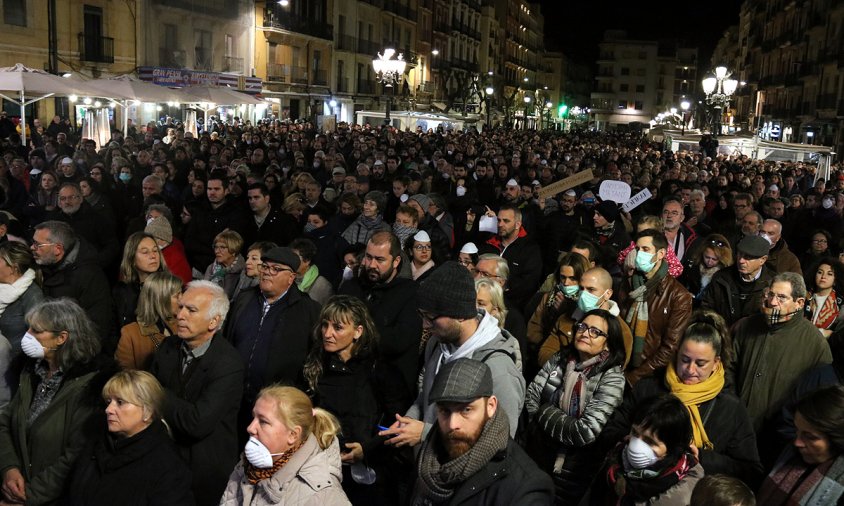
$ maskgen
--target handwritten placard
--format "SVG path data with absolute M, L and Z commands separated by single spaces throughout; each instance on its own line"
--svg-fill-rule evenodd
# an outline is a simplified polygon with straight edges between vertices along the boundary
M 547 198 L 552 197 L 564 191 L 582 184 L 589 182 L 593 179 L 593 175 L 591 169 L 587 169 L 540 189 L 538 193 L 540 198 Z
M 603 201 L 612 201 L 620 204 L 624 204 L 630 199 L 631 193 L 631 189 L 629 185 L 623 181 L 607 180 L 601 183 L 599 190 L 599 195 Z
M 629 212 L 637 207 L 652 197 L 652 195 L 649 189 L 645 188 L 645 189 L 641 191 L 632 197 L 622 205 L 622 209 L 626 212 Z

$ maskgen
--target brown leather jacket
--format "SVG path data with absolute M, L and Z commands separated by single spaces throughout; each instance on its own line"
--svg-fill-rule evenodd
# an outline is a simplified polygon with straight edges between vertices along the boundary
M 641 356 L 642 362 L 636 369 L 631 366 L 625 372 L 628 382 L 632 385 L 642 378 L 650 376 L 658 369 L 667 365 L 672 360 L 681 336 L 685 329 L 692 312 L 692 295 L 673 276 L 668 275 L 647 295 L 648 309 L 648 328 L 643 352 Z M 626 318 L 634 301 L 627 295 L 632 291 L 629 277 L 622 284 L 620 296 L 621 304 L 621 316 Z

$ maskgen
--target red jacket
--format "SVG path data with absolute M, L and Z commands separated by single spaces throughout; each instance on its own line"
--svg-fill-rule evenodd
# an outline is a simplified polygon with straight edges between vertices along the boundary
M 172 243 L 161 251 L 167 266 L 173 274 L 178 277 L 186 284 L 192 281 L 192 270 L 187 260 L 183 244 L 178 238 L 173 238 Z

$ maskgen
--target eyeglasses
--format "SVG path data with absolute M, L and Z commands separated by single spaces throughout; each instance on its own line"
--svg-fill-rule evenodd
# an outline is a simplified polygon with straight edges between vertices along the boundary
M 30 245 L 31 249 L 38 249 L 44 246 L 48 246 L 56 244 L 56 243 L 49 242 L 41 243 L 33 242 L 31 246 Z
M 269 273 L 274 276 L 279 274 L 281 272 L 288 272 L 292 273 L 295 272 L 291 269 L 265 263 L 258 264 L 258 267 L 261 272 L 265 272 Z
M 414 246 L 414 250 L 419 251 L 429 251 L 433 250 L 431 245 L 426 245 L 418 244 Z
M 72 201 L 77 199 L 81 197 L 78 195 L 70 195 L 68 196 L 60 196 L 59 195 L 58 200 L 62 202 Z
M 591 339 L 596 339 L 600 337 L 608 338 L 606 333 L 595 327 L 591 327 L 581 322 L 573 325 L 574 329 L 577 334 L 585 334 Z
M 824 244 L 828 243 L 827 239 L 813 239 L 811 242 L 813 243 Z
M 777 294 L 769 289 L 767 289 L 763 292 L 763 296 L 765 300 L 769 300 L 773 298 L 776 298 L 779 304 L 784 304 L 795 299 L 791 295 Z
M 470 260 L 459 260 L 458 263 L 463 266 L 466 267 L 472 265 L 472 261 Z
M 718 240 L 712 240 L 708 242 L 710 243 L 710 244 L 715 246 L 721 248 L 725 247 L 727 245 L 723 242 Z

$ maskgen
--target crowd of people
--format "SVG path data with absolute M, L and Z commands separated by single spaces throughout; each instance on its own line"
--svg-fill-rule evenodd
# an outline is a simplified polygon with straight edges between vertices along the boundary
M 197 138 L 169 119 L 114 135 L 105 147 L 81 138 L 58 118 L 23 147 L 15 131 L 6 132 L 0 166 L 0 505 L 339 505 L 528 504 L 599 505 L 844 505 L 844 167 L 833 165 L 827 182 L 811 163 L 763 161 L 725 153 L 669 150 L 633 132 L 466 130 L 407 131 L 342 124 L 333 132 L 320 133 L 307 123 L 215 121 Z M 609 198 L 601 183 L 625 182 L 632 196 L 649 189 L 651 196 L 632 208 Z M 589 169 L 592 178 L 574 186 L 557 183 Z

